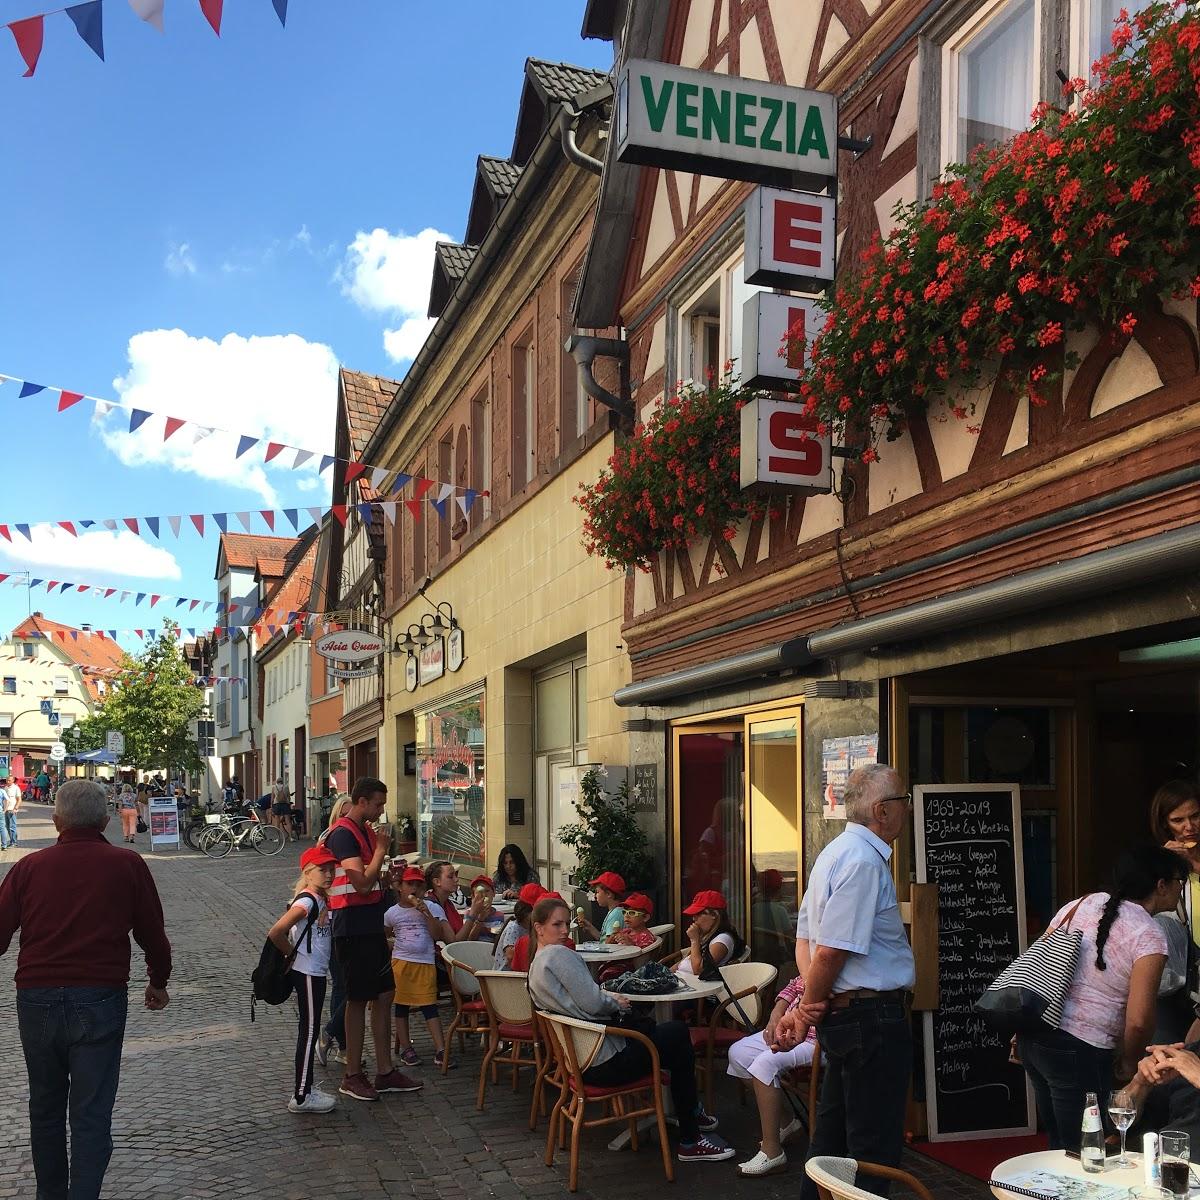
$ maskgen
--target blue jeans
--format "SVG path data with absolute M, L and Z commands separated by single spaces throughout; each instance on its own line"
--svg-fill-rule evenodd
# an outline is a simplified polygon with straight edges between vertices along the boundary
M 912 1039 L 910 1019 L 902 1001 L 877 998 L 853 999 L 846 1008 L 830 1010 L 818 1028 L 818 1040 L 826 1061 L 807 1157 L 831 1154 L 898 1168 L 904 1143 L 904 1121 L 912 1064 Z M 857 1186 L 872 1192 L 886 1194 L 888 1180 L 864 1177 Z M 800 1200 L 817 1200 L 817 1187 L 806 1174 L 801 1183 Z
M 8 844 L 14 847 L 18 845 L 17 826 L 17 816 L 16 812 L 7 812 L 3 814 L 3 821 L 7 838 Z
M 37 1200 L 98 1200 L 112 1150 L 111 1117 L 119 1082 L 120 1059 L 127 1014 L 127 993 L 124 988 L 67 987 L 17 989 L 18 1024 L 30 1086 L 29 1115 L 32 1158 L 37 1182 Z M 68 1172 L 66 1119 L 69 1112 L 71 1131 L 71 1158 Z
M 1114 1051 L 1097 1048 L 1064 1031 L 1047 1029 L 1043 1032 L 1019 1035 L 1017 1041 L 1018 1052 L 1033 1089 L 1039 1118 L 1048 1138 L 1050 1148 L 1078 1151 L 1080 1147 L 1082 1119 L 1086 1093 L 1095 1091 L 1101 1103 L 1102 1118 L 1107 1131 L 1106 1092 L 1112 1087 Z

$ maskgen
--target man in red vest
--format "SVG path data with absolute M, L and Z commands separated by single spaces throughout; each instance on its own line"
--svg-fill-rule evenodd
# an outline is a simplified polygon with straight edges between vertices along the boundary
M 333 913 L 333 952 L 346 977 L 346 1072 L 338 1092 L 355 1100 L 376 1101 L 383 1092 L 416 1092 L 424 1085 L 393 1068 L 391 1031 L 394 986 L 389 949 L 384 930 L 384 915 L 392 900 L 381 875 L 389 840 L 389 827 L 380 820 L 386 806 L 387 788 L 381 780 L 367 777 L 354 782 L 349 811 L 331 827 L 324 844 L 339 861 L 329 895 L 329 906 Z M 372 1004 L 371 1026 L 375 1050 L 376 1073 L 372 1084 L 362 1069 L 367 1004 Z

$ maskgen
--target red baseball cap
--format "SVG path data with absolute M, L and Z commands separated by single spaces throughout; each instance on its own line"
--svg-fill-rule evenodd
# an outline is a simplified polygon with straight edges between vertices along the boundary
M 653 910 L 652 902 L 649 897 L 641 893 L 634 892 L 625 897 L 623 904 L 624 909 L 632 909 L 643 913 L 648 916 L 652 914 Z
M 706 910 L 719 910 L 723 911 L 727 909 L 727 903 L 723 894 L 714 890 L 703 890 L 696 893 L 690 906 L 683 910 L 685 915 L 694 916 Z
M 477 887 L 485 887 L 490 891 L 495 892 L 495 885 L 491 877 L 481 874 L 471 881 L 469 888 L 472 892 Z
M 624 880 L 619 874 L 609 871 L 605 871 L 589 882 L 589 886 L 601 886 L 618 895 L 623 895 L 627 888 Z
M 313 865 L 320 866 L 337 863 L 337 858 L 323 843 L 306 849 L 300 857 L 300 866 L 302 870 Z
M 425 883 L 425 878 L 424 872 L 414 866 L 403 869 L 402 882 L 414 882 Z
M 545 888 L 538 883 L 528 883 L 520 889 L 518 896 L 519 900 L 531 906 L 535 904 L 542 898 L 548 894 Z

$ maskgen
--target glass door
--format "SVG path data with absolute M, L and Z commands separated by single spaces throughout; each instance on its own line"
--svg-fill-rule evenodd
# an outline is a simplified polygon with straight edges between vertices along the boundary
M 560 842 L 556 833 L 563 825 L 577 821 L 579 816 L 573 805 L 578 796 L 578 780 L 581 774 L 575 767 L 569 750 L 550 754 L 539 754 L 535 760 L 535 792 L 533 841 L 535 852 L 531 860 L 543 885 L 549 890 L 566 894 L 566 877 L 578 865 L 574 853 Z

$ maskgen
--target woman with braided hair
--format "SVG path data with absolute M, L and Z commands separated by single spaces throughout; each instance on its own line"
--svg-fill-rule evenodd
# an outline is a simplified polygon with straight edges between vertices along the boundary
M 1051 930 L 1064 925 L 1083 934 L 1073 980 L 1064 1001 L 1061 1027 L 1018 1036 L 1017 1049 L 1034 1091 L 1039 1115 L 1052 1149 L 1079 1150 L 1085 1093 L 1095 1092 L 1100 1096 L 1131 1078 L 1154 1031 L 1157 993 L 1167 954 L 1167 942 L 1154 915 L 1175 910 L 1188 874 L 1188 863 L 1176 853 L 1156 845 L 1126 850 L 1118 861 L 1109 891 L 1089 894 L 1062 907 L 1051 922 Z

